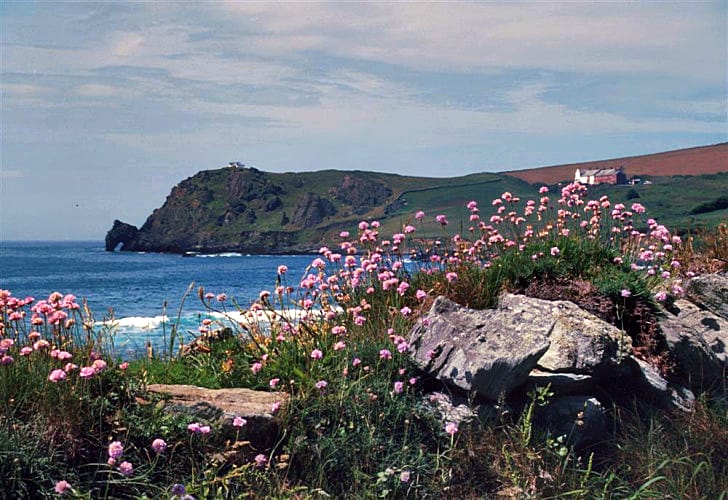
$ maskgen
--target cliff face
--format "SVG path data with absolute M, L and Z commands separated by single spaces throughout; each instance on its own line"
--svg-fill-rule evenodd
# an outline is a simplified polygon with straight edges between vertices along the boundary
M 314 251 L 319 246 L 328 227 L 349 223 L 395 200 L 392 189 L 379 180 L 366 178 L 371 174 L 334 172 L 291 174 L 271 174 L 252 168 L 227 167 L 219 170 L 203 171 L 181 182 L 172 189 L 164 204 L 153 212 L 140 229 L 117 220 L 106 237 L 106 251 L 113 251 L 121 244 L 121 251 L 144 251 L 178 253 L 192 252 L 213 253 L 232 251 L 246 253 L 285 253 Z

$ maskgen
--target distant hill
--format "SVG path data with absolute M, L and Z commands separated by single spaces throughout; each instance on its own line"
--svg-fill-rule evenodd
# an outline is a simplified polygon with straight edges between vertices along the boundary
M 577 168 L 584 169 L 611 168 L 624 166 L 627 177 L 638 176 L 664 176 L 709 174 L 728 171 L 728 142 L 714 145 L 697 147 L 629 157 L 535 168 L 523 170 L 506 172 L 506 174 L 523 180 L 529 183 L 539 183 L 553 184 L 561 181 L 574 179 L 574 173 Z
M 381 222 L 380 233 L 387 236 L 401 231 L 405 224 L 414 224 L 420 236 L 434 238 L 442 236 L 441 227 L 433 220 L 436 214 L 446 215 L 452 228 L 465 234 L 470 226 L 466 205 L 471 199 L 479 202 L 484 215 L 490 211 L 491 201 L 506 190 L 523 199 L 537 198 L 539 186 L 572 179 L 576 167 L 624 165 L 629 175 L 652 176 L 650 184 L 634 186 L 598 186 L 591 189 L 594 194 L 608 194 L 616 203 L 638 198 L 650 210 L 649 215 L 676 228 L 711 226 L 728 219 L 724 196 L 728 189 L 728 143 L 713 146 L 628 158 L 528 170 L 504 174 L 482 173 L 450 178 L 429 178 L 360 171 L 326 171 L 294 173 L 271 173 L 234 163 L 224 168 L 202 171 L 174 186 L 163 205 L 154 211 L 140 228 L 117 220 L 106 236 L 106 250 L 179 253 L 196 252 L 205 253 L 236 252 L 256 254 L 271 254 L 312 252 L 337 240 L 339 232 L 346 229 L 355 235 L 359 220 L 377 220 Z M 424 221 L 415 221 L 413 215 L 418 209 L 427 212 Z M 677 170 L 681 175 L 670 178 Z

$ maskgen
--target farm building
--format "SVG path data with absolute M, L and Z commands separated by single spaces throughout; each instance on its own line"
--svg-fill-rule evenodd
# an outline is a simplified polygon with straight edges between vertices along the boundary
M 587 169 L 576 169 L 575 174 L 575 182 L 588 185 L 603 184 L 627 184 L 627 179 L 622 166 L 615 168 Z

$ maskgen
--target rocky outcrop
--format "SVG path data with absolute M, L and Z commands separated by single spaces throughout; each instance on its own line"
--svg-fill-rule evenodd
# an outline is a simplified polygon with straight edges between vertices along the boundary
M 627 380 L 631 385 L 631 389 L 644 401 L 661 409 L 691 411 L 695 403 L 695 396 L 689 389 L 670 382 L 664 378 L 658 370 L 643 360 L 636 358 L 631 358 L 633 373 Z
M 548 326 L 539 323 L 536 315 L 525 318 L 527 311 L 510 312 L 506 310 L 487 310 L 477 311 L 463 307 L 443 297 L 438 297 L 424 320 L 413 329 L 410 336 L 413 357 L 420 368 L 441 380 L 466 391 L 474 391 L 483 397 L 493 400 L 523 384 L 541 356 L 548 350 L 550 343 L 547 337 Z
M 314 227 L 321 223 L 328 217 L 333 216 L 337 212 L 336 208 L 329 200 L 311 192 L 309 192 L 300 198 L 297 204 L 290 223 L 299 228 L 305 229 Z
M 688 380 L 689 385 L 696 390 L 710 389 L 724 384 L 728 365 L 728 321 L 686 300 L 677 300 L 670 309 L 665 311 L 659 320 L 660 327 L 664 335 L 670 351 Z
M 695 277 L 691 280 L 687 288 L 687 297 L 696 304 L 703 308 L 708 310 L 724 319 L 728 320 L 728 274 L 714 273 Z
M 363 214 L 370 210 L 372 206 L 377 206 L 383 204 L 392 194 L 392 190 L 381 182 L 373 181 L 352 175 L 346 175 L 341 181 L 328 192 L 337 200 L 352 207 L 353 214 Z
M 107 234 L 105 238 L 105 247 L 106 251 L 114 251 L 120 245 L 122 245 L 122 251 L 125 246 L 136 239 L 138 232 L 138 227 L 123 222 L 119 220 L 115 220 L 111 229 Z

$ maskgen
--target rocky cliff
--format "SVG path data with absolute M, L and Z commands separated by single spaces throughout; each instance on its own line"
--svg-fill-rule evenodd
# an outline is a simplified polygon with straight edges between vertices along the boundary
M 356 222 L 363 216 L 381 216 L 386 206 L 395 203 L 398 194 L 389 185 L 388 180 L 398 176 L 358 172 L 342 172 L 332 171 L 295 174 L 274 174 L 247 167 L 232 166 L 216 170 L 203 171 L 181 182 L 173 188 L 163 205 L 151 214 L 141 228 L 116 220 L 106 237 L 106 250 L 166 252 L 171 253 L 201 252 L 286 253 L 315 251 L 331 232 Z

